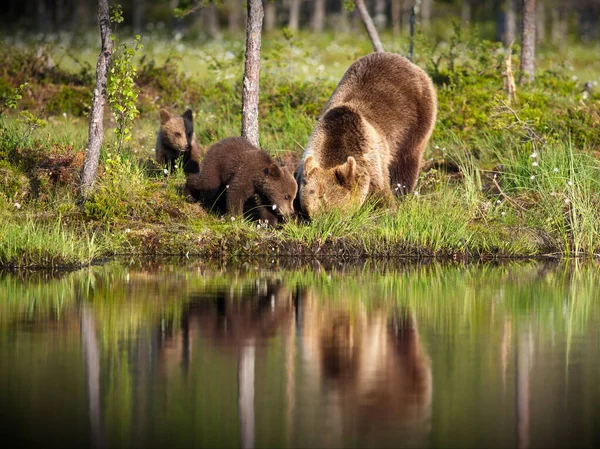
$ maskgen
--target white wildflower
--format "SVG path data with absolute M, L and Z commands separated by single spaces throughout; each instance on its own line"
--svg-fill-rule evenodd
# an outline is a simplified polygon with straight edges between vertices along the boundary
M 438 150 L 440 147 L 437 145 L 435 145 L 435 149 Z
M 569 204 L 570 203 L 570 199 L 569 198 L 565 198 L 564 200 L 565 204 Z
M 586 91 L 585 90 L 582 94 L 582 98 L 583 100 L 587 100 L 589 96 L 588 92 Z
M 555 167 L 553 170 L 554 173 L 558 173 L 559 171 L 558 167 Z
M 530 156 L 530 158 L 534 158 L 534 159 L 538 157 L 538 154 L 535 150 Z
M 534 180 L 535 178 L 535 177 L 533 174 L 531 177 L 530 175 L 530 180 Z
M 166 176 L 168 174 L 168 170 L 165 168 L 164 170 L 163 168 L 163 172 Z
M 232 223 L 234 220 L 235 222 L 235 218 L 233 215 L 231 218 Z
M 567 182 L 568 186 L 573 186 L 573 182 L 571 181 L 569 181 Z
M 506 214 L 505 210 L 504 212 L 503 210 L 501 213 L 501 216 L 505 216 Z
M 225 188 L 227 189 L 231 186 L 228 185 L 226 185 Z
M 177 163 L 176 165 L 175 163 L 174 168 L 177 169 L 178 167 Z
M 125 231 L 125 233 L 130 233 L 131 231 L 131 229 L 130 228 L 126 228 Z
M 502 202 L 499 198 L 496 203 L 499 204 L 503 203 Z
M 573 81 L 577 81 L 578 79 L 577 75 L 573 75 L 572 78 Z
M 413 192 L 415 196 L 418 196 L 419 194 L 419 192 L 417 191 L 415 191 Z
M 538 167 L 539 165 L 540 164 L 536 161 L 535 160 L 532 164 L 533 167 Z
M 277 206 L 278 205 L 274 204 L 272 206 L 272 210 L 276 210 Z
M 21 204 L 17 202 L 16 203 L 15 201 L 14 206 L 16 209 L 20 209 L 21 208 Z
M 63 112 L 62 116 L 65 118 L 67 118 L 67 113 L 65 112 Z

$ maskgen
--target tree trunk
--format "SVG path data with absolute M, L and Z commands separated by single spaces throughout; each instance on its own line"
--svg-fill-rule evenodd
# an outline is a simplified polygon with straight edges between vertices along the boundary
M 325 0 L 314 0 L 314 7 L 313 14 L 311 20 L 311 28 L 313 32 L 319 33 L 323 31 L 325 23 L 325 8 L 326 4 Z
M 205 28 L 207 33 L 211 39 L 217 40 L 221 40 L 221 34 L 218 19 L 216 6 L 214 2 L 212 2 L 202 9 L 202 17 Z
M 471 22 L 472 6 L 471 1 L 473 0 L 462 0 L 461 9 L 461 20 L 463 24 L 470 24 Z
M 364 0 L 354 0 L 356 7 L 369 36 L 370 39 L 376 52 L 384 52 L 384 49 L 374 24 L 365 5 Z
M 534 77 L 535 47 L 536 24 L 535 20 L 536 0 L 523 0 L 523 19 L 522 34 L 521 57 L 521 70 L 522 74 L 521 81 L 526 82 L 532 81 Z
M 243 19 L 241 14 L 242 8 L 240 0 L 228 0 L 227 5 L 228 3 L 228 24 L 230 32 L 237 32 L 241 28 Z
M 133 7 L 133 12 L 132 17 L 133 27 L 134 33 L 138 34 L 142 33 L 142 29 L 143 23 L 142 25 L 143 9 L 143 0 L 134 0 Z
M 107 0 L 99 0 L 97 13 L 100 31 L 102 50 L 97 59 L 96 74 L 96 83 L 94 89 L 90 117 L 88 142 L 85 159 L 82 171 L 80 191 L 84 199 L 88 196 L 89 192 L 95 181 L 99 158 L 100 150 L 103 140 L 103 122 L 107 77 L 108 70 L 111 62 L 113 42 L 110 37 L 111 33 L 109 15 L 109 8 Z
M 557 46 L 560 48 L 564 48 L 567 39 L 568 23 L 568 12 L 567 8 L 571 5 L 565 5 L 566 0 L 561 1 L 563 2 L 554 1 L 552 4 L 551 14 L 552 18 L 551 37 L 552 44 Z
M 393 36 L 395 37 L 399 36 L 402 25 L 401 20 L 402 22 L 402 7 L 401 0 L 391 0 L 391 14 L 392 28 Z
M 516 37 L 516 0 L 505 0 L 505 10 L 504 25 L 503 44 L 507 47 L 513 43 Z
M 421 7 L 421 23 L 423 27 L 423 28 L 428 29 L 430 26 L 431 19 L 432 1 L 434 0 L 422 0 Z
M 276 25 L 277 14 L 276 7 L 274 0 L 265 0 L 264 3 L 264 31 L 270 31 L 274 29 Z
M 387 20 L 386 11 L 386 0 L 375 0 L 375 6 L 374 23 L 378 29 L 385 29 Z
M 259 92 L 261 36 L 262 24 L 264 15 L 263 11 L 262 0 L 247 0 L 247 7 L 246 48 L 245 59 L 245 68 L 243 81 L 242 102 L 242 124 L 241 135 L 253 144 L 259 146 L 258 121 L 258 114 Z
M 546 37 L 546 4 L 544 0 L 538 0 L 536 7 L 536 41 L 539 45 L 545 43 Z
M 299 24 L 301 0 L 290 0 L 290 9 L 288 27 L 293 31 L 297 31 L 299 28 Z
M 65 13 L 65 4 L 64 0 L 56 0 L 55 3 L 54 29 L 58 31 L 62 31 L 63 29 Z

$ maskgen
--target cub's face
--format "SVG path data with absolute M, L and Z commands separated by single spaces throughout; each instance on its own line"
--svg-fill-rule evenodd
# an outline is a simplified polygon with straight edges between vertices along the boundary
M 344 164 L 328 169 L 318 166 L 313 156 L 308 156 L 304 162 L 302 179 L 299 189 L 300 201 L 303 211 L 310 216 L 336 209 L 346 211 L 363 204 L 368 194 L 369 180 L 367 172 L 360 173 L 354 158 L 350 156 Z
M 167 146 L 181 153 L 191 150 L 194 130 L 193 129 L 193 117 L 192 112 L 189 108 L 182 116 L 174 116 L 164 109 L 160 109 L 161 129 L 162 140 L 167 144 Z
M 265 196 L 269 199 L 275 212 L 283 216 L 288 216 L 294 214 L 294 208 L 293 204 L 296 196 L 298 187 L 297 183 L 292 174 L 287 167 L 280 167 L 273 162 L 264 172 L 265 176 L 263 187 Z

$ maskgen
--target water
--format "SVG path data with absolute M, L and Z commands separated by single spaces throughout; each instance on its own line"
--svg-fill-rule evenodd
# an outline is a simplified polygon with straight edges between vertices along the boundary
M 372 263 L 350 266 L 314 264 L 287 269 L 274 265 L 157 264 L 146 262 L 133 264 L 115 263 L 66 274 L 0 274 L 0 433 L 3 442 L 23 447 L 406 447 L 517 448 L 558 447 L 596 447 L 600 441 L 600 272 L 597 263 L 507 263 L 500 266 Z

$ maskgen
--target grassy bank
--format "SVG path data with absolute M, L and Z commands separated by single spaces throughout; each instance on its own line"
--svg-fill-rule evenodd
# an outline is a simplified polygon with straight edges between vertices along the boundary
M 7 39 L 0 48 L 0 95 L 3 103 L 14 95 L 17 85 L 28 83 L 15 111 L 4 108 L 0 120 L 0 266 L 53 266 L 85 264 L 117 254 L 182 254 L 190 257 L 332 255 L 349 257 L 410 256 L 466 257 L 555 256 L 593 256 L 600 253 L 600 180 L 600 88 L 600 66 L 589 59 L 598 49 L 574 44 L 566 54 L 542 49 L 535 83 L 517 89 L 517 99 L 509 103 L 503 87 L 506 54 L 499 46 L 456 30 L 436 44 L 433 38 L 418 37 L 416 62 L 430 73 L 438 88 L 439 114 L 416 194 L 403 198 L 393 212 L 368 204 L 351 215 L 329 214 L 308 222 L 290 222 L 277 229 L 266 229 L 250 221 L 210 215 L 183 195 L 184 173 L 167 176 L 152 163 L 159 107 L 167 107 L 180 114 L 186 106 L 194 109 L 196 134 L 202 147 L 239 132 L 243 41 L 239 36 L 219 43 L 177 42 L 145 36 L 145 49 L 137 56 L 140 117 L 132 124 L 132 139 L 121 149 L 113 132 L 115 121 L 106 110 L 106 139 L 102 150 L 97 189 L 82 207 L 76 203 L 77 177 L 83 161 L 87 135 L 87 116 L 93 85 L 93 64 L 96 54 L 71 41 L 47 45 L 44 52 L 36 52 L 37 45 Z M 371 50 L 362 36 L 313 36 L 300 34 L 287 40 L 277 33 L 265 36 L 261 80 L 260 119 L 261 146 L 285 164 L 295 168 L 317 116 L 346 68 L 358 57 Z M 388 49 L 403 52 L 407 39 L 383 36 Z M 519 67 L 515 49 L 511 66 Z

